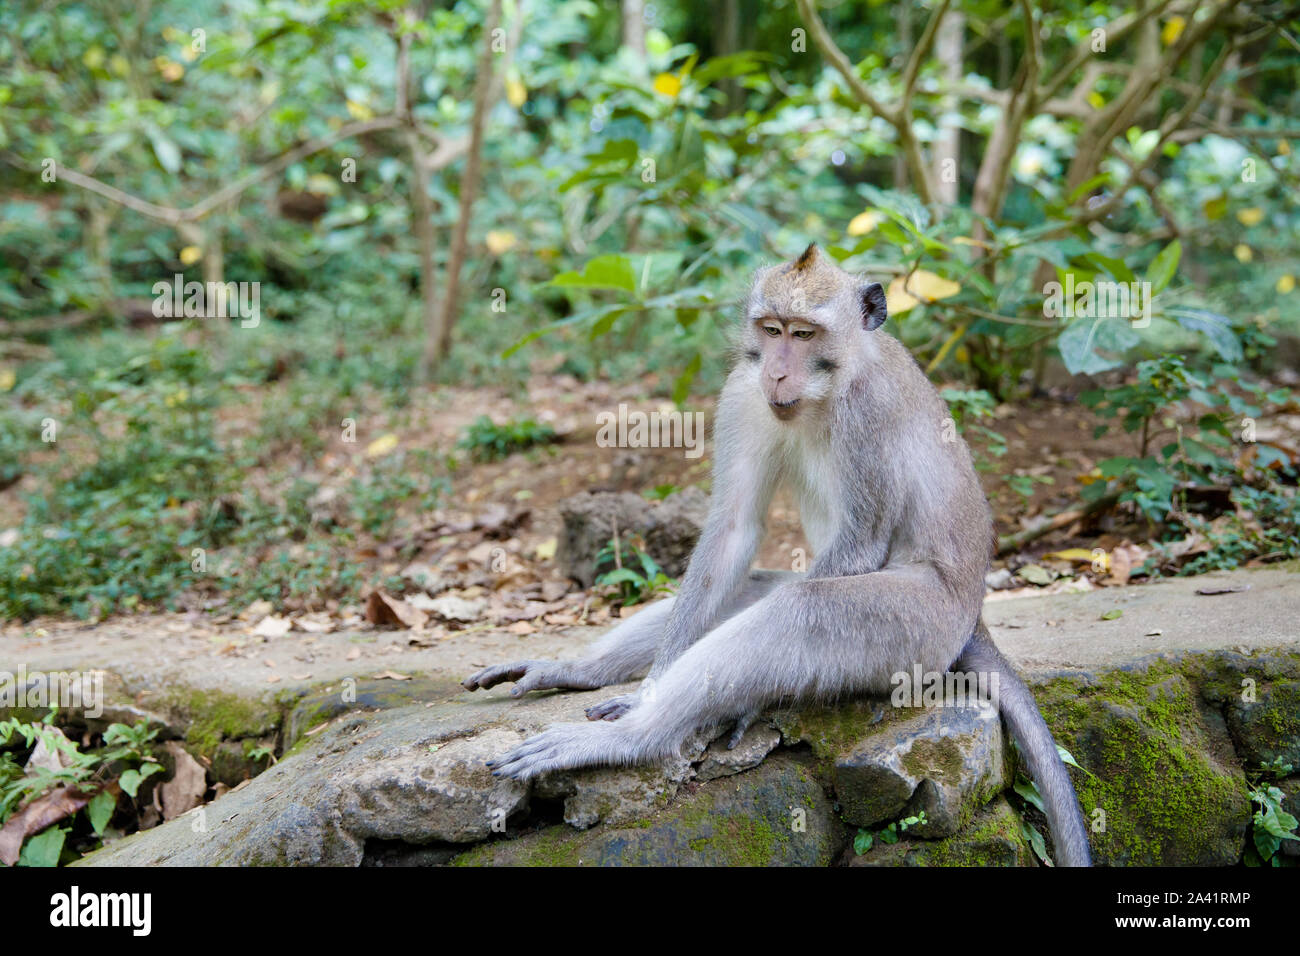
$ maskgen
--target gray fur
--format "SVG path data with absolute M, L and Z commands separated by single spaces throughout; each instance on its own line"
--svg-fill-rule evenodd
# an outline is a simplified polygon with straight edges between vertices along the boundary
M 697 728 L 739 727 L 770 705 L 886 693 L 897 672 L 948 670 L 971 641 L 973 658 L 1024 689 L 989 642 L 976 645 L 993 523 L 966 445 L 943 426 L 949 410 L 901 343 L 882 331 L 864 328 L 864 284 L 811 247 L 796 262 L 759 271 L 745 304 L 737 361 L 724 387 L 717 408 L 713 494 L 709 517 L 676 597 L 644 610 L 599 641 L 588 656 L 576 662 L 527 661 L 483 670 L 463 682 L 470 690 L 514 679 L 513 695 L 550 687 L 588 688 L 623 682 L 650 669 L 641 691 L 589 709 L 590 722 L 554 725 L 493 763 L 495 773 L 526 780 L 548 771 L 592 765 L 633 765 L 671 757 Z M 815 557 L 807 575 L 750 573 L 773 493 L 782 482 L 793 488 Z M 1087 865 L 1087 843 L 1074 794 L 1048 735 L 1029 733 L 1030 764 L 1054 807 L 1049 816 L 1063 862 Z M 788 322 L 818 330 L 799 380 L 798 418 L 778 420 L 776 402 L 769 406 L 774 366 L 786 375 L 792 343 L 784 337 Z M 1042 723 L 1027 692 L 1008 696 L 1018 713 L 1007 715 L 1014 732 Z M 1074 823 L 1066 840 L 1058 827 Z M 764 334 L 764 322 L 783 331 Z

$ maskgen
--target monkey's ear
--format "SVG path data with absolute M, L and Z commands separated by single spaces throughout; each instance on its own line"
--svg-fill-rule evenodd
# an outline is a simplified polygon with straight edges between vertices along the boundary
M 883 324 L 887 316 L 886 297 L 884 291 L 879 283 L 869 283 L 858 290 L 863 326 L 866 331 L 873 331 Z

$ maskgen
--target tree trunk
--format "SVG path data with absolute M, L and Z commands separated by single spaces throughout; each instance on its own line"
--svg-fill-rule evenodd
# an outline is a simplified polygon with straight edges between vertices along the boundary
M 940 102 L 940 126 L 933 157 L 936 200 L 941 204 L 954 205 L 959 201 L 960 175 L 960 142 L 961 128 L 953 117 L 959 107 L 957 95 L 953 93 L 942 98 Z M 963 79 L 963 39 L 965 24 L 964 14 L 954 9 L 946 13 L 936 35 L 936 56 L 943 65 L 945 79 L 949 87 L 956 91 Z
M 426 345 L 421 367 L 421 377 L 427 379 L 448 350 L 458 302 L 460 272 L 467 253 L 468 229 L 479 183 L 484 125 L 493 87 L 493 34 L 500 20 L 502 0 L 492 0 L 484 25 L 484 34 L 474 87 L 474 102 L 466 167 L 461 183 L 457 220 L 454 228 L 448 261 L 446 287 L 439 309 L 434 314 L 433 321 L 427 331 Z

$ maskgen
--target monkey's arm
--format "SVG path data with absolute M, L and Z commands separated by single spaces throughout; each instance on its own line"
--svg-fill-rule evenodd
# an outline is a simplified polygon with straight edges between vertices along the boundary
M 664 635 L 649 676 L 656 680 L 690 647 L 720 621 L 723 610 L 732 605 L 745 580 L 765 530 L 766 519 L 777 481 L 774 456 L 742 442 L 736 422 L 720 417 L 718 431 L 730 430 L 731 442 L 718 441 L 719 460 L 714 479 L 713 497 L 706 525 L 693 552 Z

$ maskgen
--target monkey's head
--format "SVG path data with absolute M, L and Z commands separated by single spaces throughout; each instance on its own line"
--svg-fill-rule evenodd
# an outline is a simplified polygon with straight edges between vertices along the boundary
M 847 273 L 812 244 L 795 260 L 759 270 L 745 305 L 742 344 L 743 360 L 756 370 L 759 387 L 775 416 L 785 422 L 797 417 L 803 408 L 824 400 L 831 392 L 835 373 L 846 364 L 855 363 L 868 345 L 867 337 L 883 323 L 886 317 L 885 293 L 879 283 L 868 282 Z

